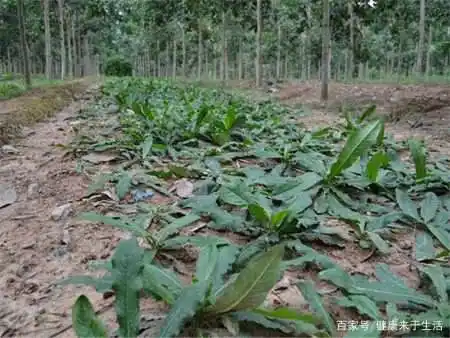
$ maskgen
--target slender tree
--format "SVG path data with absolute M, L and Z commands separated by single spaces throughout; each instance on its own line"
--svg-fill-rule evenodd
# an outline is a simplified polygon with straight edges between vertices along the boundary
M 321 90 L 321 100 L 326 101 L 328 100 L 328 95 L 329 73 L 329 64 L 330 42 L 330 25 L 329 0 L 323 0 L 322 16 L 323 14 L 322 23 L 322 49 L 321 72 L 322 81 Z
M 50 80 L 52 76 L 52 59 L 51 40 L 50 17 L 50 15 L 49 0 L 43 0 L 42 3 L 43 3 L 44 21 L 44 29 L 45 51 L 45 74 L 47 79 Z
M 424 51 L 425 29 L 425 0 L 420 0 L 420 9 L 419 30 L 419 40 L 417 54 L 416 69 L 416 71 L 419 75 L 423 73 L 423 57 Z
M 64 18 L 64 0 L 58 0 L 59 21 L 60 29 L 60 46 L 61 68 L 61 80 L 64 80 L 65 76 L 66 66 L 66 58 L 65 43 L 65 39 Z
M 262 63 L 261 47 L 262 39 L 262 25 L 261 4 L 261 0 L 257 0 L 256 13 L 257 24 L 256 43 L 256 53 L 255 68 L 256 82 L 256 86 L 259 87 L 262 85 L 261 69 Z
M 25 84 L 27 88 L 31 88 L 31 78 L 29 62 L 29 58 L 27 45 L 26 40 L 26 30 L 24 21 L 25 13 L 24 4 L 24 0 L 17 0 L 17 12 L 19 25 L 20 37 L 20 42 L 22 59 L 23 65 Z

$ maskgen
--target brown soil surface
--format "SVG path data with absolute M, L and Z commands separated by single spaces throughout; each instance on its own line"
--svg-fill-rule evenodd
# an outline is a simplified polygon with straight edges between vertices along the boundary
M 78 220 L 72 216 L 83 210 L 90 209 L 85 197 L 91 178 L 77 171 L 77 161 L 64 156 L 64 151 L 54 145 L 69 143 L 73 136 L 72 122 L 77 119 L 77 113 L 96 95 L 93 89 L 49 120 L 37 124 L 24 130 L 26 136 L 12 145 L 14 149 L 0 153 L 0 183 L 13 186 L 17 193 L 17 201 L 0 209 L 0 330 L 0 337 L 74 337 L 70 329 L 71 307 L 77 297 L 83 293 L 91 299 L 96 310 L 106 309 L 103 318 L 107 319 L 111 329 L 114 315 L 110 308 L 113 299 L 105 299 L 90 287 L 60 286 L 55 283 L 71 275 L 86 273 L 90 261 L 109 257 L 117 243 L 125 235 L 109 226 L 98 226 Z M 425 97 L 441 102 L 450 102 L 450 89 L 443 87 L 421 86 L 343 85 L 331 84 L 329 108 L 322 107 L 318 98 L 319 85 L 314 83 L 283 86 L 281 91 L 274 95 L 287 104 L 308 104 L 312 109 L 312 114 L 301 119 L 308 126 L 326 125 L 338 121 L 338 115 L 324 112 L 345 103 L 363 105 L 376 102 L 387 111 L 403 100 L 413 100 Z M 353 242 L 341 249 L 331 249 L 316 245 L 315 250 L 326 253 L 348 271 L 371 275 L 376 264 L 382 262 L 389 264 L 392 270 L 405 278 L 411 286 L 417 286 L 418 278 L 417 269 L 411 257 L 412 252 L 413 234 L 405 234 L 397 237 L 389 257 L 370 256 Z M 450 103 L 444 106 L 420 113 L 426 123 L 414 129 L 402 122 L 389 125 L 390 131 L 402 138 L 411 136 L 428 137 L 438 152 L 449 154 L 448 138 L 438 143 L 436 128 L 449 129 L 450 113 Z M 302 308 L 306 307 L 304 298 L 291 287 L 298 279 L 315 278 L 315 273 L 289 271 L 269 296 L 269 302 Z M 159 320 L 165 307 L 157 303 L 149 301 L 142 305 L 142 312 L 152 320 Z M 347 321 L 359 319 L 352 312 L 330 305 L 335 318 Z M 56 221 L 51 217 L 56 207 L 70 205 L 67 210 L 69 214 Z M 349 226 L 330 220 L 330 226 L 347 231 Z M 319 285 L 318 289 L 326 294 L 334 289 L 330 285 Z M 163 197 L 157 196 L 152 201 L 158 203 L 168 202 Z M 393 104 L 391 98 L 395 96 L 397 101 Z M 185 268 L 193 262 L 184 262 Z M 440 116 L 434 120 L 430 116 Z

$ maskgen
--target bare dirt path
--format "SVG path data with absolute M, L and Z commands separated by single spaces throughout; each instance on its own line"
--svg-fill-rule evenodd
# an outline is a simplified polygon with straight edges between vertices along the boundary
M 62 157 L 65 153 L 55 144 L 67 144 L 71 138 L 71 122 L 79 111 L 89 102 L 89 90 L 81 99 L 75 102 L 48 121 L 42 122 L 27 130 L 24 138 L 11 146 L 4 146 L 0 155 L 0 184 L 15 189 L 17 200 L 11 204 L 0 208 L 0 337 L 49 337 L 70 322 L 70 309 L 76 296 L 83 292 L 91 298 L 99 308 L 109 302 L 102 300 L 100 295 L 90 288 L 80 288 L 80 292 L 74 292 L 73 286 L 60 286 L 55 284 L 62 278 L 86 271 L 86 263 L 93 259 L 101 259 L 97 255 L 102 252 L 110 253 L 110 246 L 114 244 L 114 231 L 83 226 L 70 217 L 79 205 L 89 180 L 76 172 L 76 161 Z M 59 337 L 73 336 L 69 330 Z

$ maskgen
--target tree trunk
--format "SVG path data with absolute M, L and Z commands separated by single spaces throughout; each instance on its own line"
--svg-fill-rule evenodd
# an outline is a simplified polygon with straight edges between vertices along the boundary
M 47 80 L 50 80 L 52 75 L 52 59 L 51 40 L 50 17 L 49 0 L 43 0 L 44 14 L 44 25 L 45 47 L 45 75 Z
M 349 0 L 348 4 L 349 20 L 350 20 L 349 24 L 349 28 L 350 34 L 349 41 L 350 43 L 348 57 L 348 65 L 346 65 L 347 71 L 346 75 L 347 79 L 351 80 L 353 78 L 354 68 L 354 26 L 353 5 L 353 0 Z
M 157 40 L 157 48 L 156 46 L 157 52 L 157 76 L 160 77 L 161 77 L 161 70 L 160 53 L 161 55 L 160 50 L 160 42 L 161 41 Z
M 61 67 L 61 80 L 64 80 L 65 76 L 66 64 L 65 40 L 64 19 L 64 0 L 58 0 L 59 19 L 60 31 L 60 45 Z
M 257 24 L 256 45 L 256 52 L 255 69 L 256 85 L 257 87 L 261 87 L 262 83 L 261 71 L 262 61 L 261 54 L 262 26 L 261 5 L 261 0 L 257 0 L 256 13 Z
M 242 43 L 242 39 L 240 36 L 239 40 L 239 44 L 238 59 L 238 79 L 239 81 L 242 80 L 243 76 L 243 60 Z
M 321 100 L 326 101 L 328 100 L 328 91 L 329 69 L 329 63 L 330 59 L 329 55 L 330 49 L 330 34 L 329 19 L 330 21 L 329 14 L 329 0 L 323 0 L 323 6 L 322 37 L 322 57 L 321 74 L 322 80 L 321 78 L 322 83 L 321 88 Z
M 221 81 L 225 81 L 225 67 L 226 47 L 226 14 L 224 9 L 222 12 L 222 55 L 221 62 L 220 73 Z
M 90 55 L 89 44 L 88 36 L 87 33 L 84 37 L 83 41 L 84 43 L 84 76 L 92 75 L 91 74 L 91 59 Z M 62 62 L 61 65 L 63 65 Z
M 279 79 L 280 79 L 281 75 L 281 45 L 282 33 L 281 24 L 279 19 L 278 17 L 277 24 L 277 52 L 276 71 L 276 78 Z
M 28 89 L 31 88 L 31 77 L 29 63 L 29 58 L 27 45 L 26 40 L 26 30 L 24 20 L 25 16 L 24 9 L 24 0 L 17 0 L 17 12 L 19 24 L 21 50 L 23 66 L 23 70 L 25 82 L 25 84 Z
M 76 18 L 75 14 L 73 14 L 71 20 L 71 36 L 72 40 L 73 60 L 73 69 L 75 78 L 77 75 L 78 77 L 78 66 L 77 68 L 78 62 L 77 44 L 76 37 L 76 33 L 75 28 Z
M 178 40 L 174 39 L 173 46 L 173 56 L 172 65 L 173 63 L 172 77 L 175 79 L 177 75 L 177 41 Z
M 185 77 L 186 77 L 186 44 L 185 33 L 185 29 L 183 25 L 182 32 L 182 76 Z
M 202 75 L 202 58 L 203 54 L 202 45 L 202 30 L 201 23 L 199 22 L 198 41 L 198 52 L 197 79 L 200 80 Z
M 68 64 L 68 74 L 69 78 L 73 78 L 73 55 L 72 51 L 71 34 L 71 26 L 72 28 L 71 18 L 70 14 L 67 14 L 66 25 L 67 44 Z
M 423 73 L 423 68 L 422 63 L 424 50 L 425 28 L 425 0 L 420 0 L 420 11 L 419 32 L 419 40 L 417 54 L 416 71 L 419 75 Z
M 432 46 L 432 27 L 430 24 L 429 30 L 428 45 L 426 59 L 426 75 L 428 78 L 431 74 L 431 64 Z

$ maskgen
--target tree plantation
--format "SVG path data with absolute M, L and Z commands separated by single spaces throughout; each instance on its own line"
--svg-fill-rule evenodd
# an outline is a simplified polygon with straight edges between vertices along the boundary
M 0 336 L 5 337 L 331 337 L 450 337 L 450 1 L 440 0 L 208 0 L 0 0 L 0 294 Z

